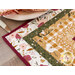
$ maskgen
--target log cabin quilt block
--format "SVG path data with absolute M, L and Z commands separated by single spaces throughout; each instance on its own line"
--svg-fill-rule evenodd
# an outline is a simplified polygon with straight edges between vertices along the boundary
M 42 56 L 51 64 L 55 66 L 62 66 L 60 65 L 65 66 L 74 66 L 75 64 L 75 14 L 72 10 L 68 9 L 64 10 L 53 18 L 45 23 L 45 24 L 32 32 L 23 38 L 24 40 L 28 42 L 28 44 L 29 44 Z

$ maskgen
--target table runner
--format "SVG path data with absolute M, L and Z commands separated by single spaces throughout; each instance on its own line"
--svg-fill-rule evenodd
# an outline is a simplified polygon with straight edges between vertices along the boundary
M 51 64 L 41 55 L 31 46 L 26 42 L 28 41 L 23 40 L 23 37 L 27 36 L 27 35 L 36 29 L 37 29 L 43 25 L 45 23 L 58 14 L 64 10 L 59 9 L 61 10 L 57 10 L 55 11 L 51 10 L 45 14 L 37 18 L 36 19 L 29 22 L 27 22 L 22 25 L 9 33 L 3 36 L 4 41 L 11 47 L 9 48 L 13 48 L 12 49 L 20 58 L 27 66 L 31 66 L 29 65 L 34 66 L 51 66 Z

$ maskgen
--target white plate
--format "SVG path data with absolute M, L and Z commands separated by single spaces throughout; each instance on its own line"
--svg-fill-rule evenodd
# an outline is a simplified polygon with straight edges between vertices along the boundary
M 44 12 L 37 12 L 33 13 L 29 12 L 25 12 L 20 14 L 13 14 L 2 16 L 6 18 L 15 20 L 20 21 L 24 20 L 33 19 L 42 15 L 46 13 L 48 11 Z

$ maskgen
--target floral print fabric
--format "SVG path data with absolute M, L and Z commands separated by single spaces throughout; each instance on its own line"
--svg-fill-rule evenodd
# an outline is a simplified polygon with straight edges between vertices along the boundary
M 28 61 L 31 66 L 51 66 L 51 64 L 43 57 L 34 49 L 24 40 L 23 41 L 23 37 L 27 35 L 36 29 L 37 29 L 45 23 L 51 19 L 58 14 L 64 10 L 57 10 L 53 11 L 55 10 L 50 10 L 50 11 L 43 15 L 33 20 L 27 24 L 17 30 L 11 34 L 5 37 L 9 42 L 10 44 L 11 42 L 11 44 L 21 55 L 24 59 Z

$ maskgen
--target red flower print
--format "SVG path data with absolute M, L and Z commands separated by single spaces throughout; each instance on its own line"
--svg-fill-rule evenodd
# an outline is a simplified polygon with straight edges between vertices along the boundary
M 75 41 L 75 37 L 74 37 L 71 39 Z
M 31 59 L 30 55 L 26 55 L 24 56 L 25 60 L 30 61 Z
M 22 50 L 26 49 L 26 44 L 22 43 L 21 45 L 20 43 L 20 49 Z
M 15 38 L 16 34 L 14 31 L 13 33 L 9 35 L 10 40 L 11 39 Z
M 25 28 L 26 28 L 30 25 L 26 24 L 26 25 L 22 27 Z
M 15 39 L 21 39 L 21 38 L 17 33 L 15 37 L 17 38 Z
M 59 9 L 53 9 L 51 10 L 57 11 Z
M 44 23 L 45 22 L 43 22 L 39 24 L 38 27 L 42 26 Z
M 39 64 L 41 65 L 39 66 L 49 66 L 47 65 Z

